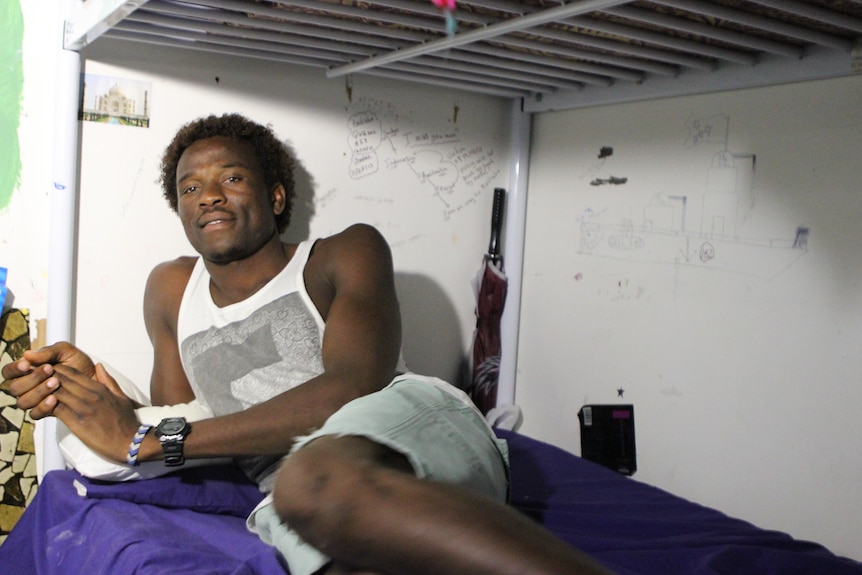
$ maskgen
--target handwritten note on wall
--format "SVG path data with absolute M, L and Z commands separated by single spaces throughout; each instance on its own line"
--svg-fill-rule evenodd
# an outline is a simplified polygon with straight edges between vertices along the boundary
M 351 156 L 347 175 L 353 180 L 360 180 L 388 173 L 408 171 L 420 190 L 428 191 L 439 203 L 440 215 L 445 222 L 454 214 L 475 203 L 485 191 L 492 188 L 501 174 L 496 152 L 490 145 L 463 137 L 459 127 L 450 125 L 447 129 L 433 130 L 417 127 L 409 115 L 403 116 L 391 107 L 374 100 L 364 102 L 364 109 L 352 114 L 347 121 L 349 147 Z

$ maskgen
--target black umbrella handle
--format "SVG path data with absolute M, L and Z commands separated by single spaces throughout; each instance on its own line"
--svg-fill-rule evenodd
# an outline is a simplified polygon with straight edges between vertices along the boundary
M 500 260 L 500 240 L 503 218 L 503 214 L 505 202 L 505 189 L 501 188 L 495 188 L 492 211 L 491 226 L 491 237 L 488 252 L 488 256 L 494 261 Z

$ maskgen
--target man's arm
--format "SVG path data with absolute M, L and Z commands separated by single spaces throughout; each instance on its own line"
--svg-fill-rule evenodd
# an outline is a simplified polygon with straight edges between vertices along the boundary
M 393 378 L 401 345 L 400 315 L 394 284 L 391 254 L 383 237 L 370 226 L 358 225 L 318 242 L 306 267 L 305 279 L 308 292 L 326 322 L 323 344 L 323 374 L 243 412 L 196 422 L 184 445 L 186 458 L 205 458 L 287 453 L 295 438 L 321 425 L 331 414 L 352 399 L 380 389 Z M 63 365 L 55 365 L 52 374 L 38 387 L 56 390 L 44 400 L 82 441 L 107 459 L 124 462 L 130 440 L 137 427 L 130 401 L 121 397 L 104 373 L 96 373 L 96 378 Z M 176 319 L 182 294 L 194 261 L 183 258 L 157 267 L 151 275 L 145 296 L 145 318 L 154 347 L 153 404 L 172 404 L 190 402 L 194 397 L 182 368 L 176 336 Z M 162 449 L 155 437 L 148 434 L 139 452 L 139 461 L 162 459 Z M 48 386 L 47 381 L 59 381 L 59 388 Z
M 150 390 L 152 405 L 172 405 L 192 401 L 195 397 L 187 378 L 181 362 L 177 336 L 177 319 L 182 297 L 196 261 L 194 257 L 182 257 L 175 260 L 160 264 L 153 269 L 148 278 L 144 294 L 143 310 L 146 329 L 153 347 L 153 365 L 151 373 Z
M 135 410 L 139 405 L 124 394 L 117 383 L 104 368 L 79 349 L 65 341 L 38 350 L 26 352 L 23 360 L 5 367 L 2 375 L 10 380 L 8 386 L 11 393 L 17 397 L 19 407 L 30 410 L 32 418 L 37 419 L 53 415 L 57 417 L 93 451 L 111 460 L 124 462 L 129 442 L 139 425 Z M 162 348 L 170 350 L 170 335 L 164 328 L 164 312 L 173 304 L 177 310 L 183 290 L 194 263 L 194 258 L 181 258 L 155 267 L 150 276 L 145 294 L 145 316 L 148 330 Z M 156 361 L 154 371 L 162 380 L 171 382 L 169 396 L 174 404 L 185 403 L 194 399 L 176 353 L 176 361 Z M 147 312 L 155 309 L 163 314 L 159 315 Z
M 144 316 L 147 329 L 154 346 L 153 380 L 171 383 L 153 387 L 159 392 L 153 399 L 156 405 L 185 403 L 195 399 L 183 371 L 176 345 L 175 329 L 176 317 L 184 288 L 194 264 L 195 258 L 180 258 L 155 267 L 149 276 L 144 297 Z M 57 399 L 54 395 L 61 380 L 74 378 L 78 383 L 70 382 L 70 386 L 81 385 L 84 379 L 99 381 L 104 385 L 111 383 L 108 378 L 100 378 L 93 361 L 88 355 L 68 342 L 60 342 L 40 349 L 25 351 L 23 359 L 5 366 L 2 373 L 12 394 L 18 398 L 18 406 L 24 409 L 31 409 L 31 415 L 35 420 L 54 414 Z M 63 366 L 59 374 L 56 366 Z

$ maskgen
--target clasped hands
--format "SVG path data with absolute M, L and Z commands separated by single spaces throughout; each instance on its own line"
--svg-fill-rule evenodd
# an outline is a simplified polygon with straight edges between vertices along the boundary
M 89 448 L 103 457 L 116 462 L 125 462 L 129 442 L 139 425 L 135 411 L 136 403 L 123 393 L 116 381 L 100 363 L 94 363 L 91 358 L 70 343 L 62 342 L 36 350 L 25 351 L 23 358 L 2 367 L 3 386 L 15 397 L 19 408 L 30 410 L 31 417 L 36 420 L 51 416 L 57 417 Z

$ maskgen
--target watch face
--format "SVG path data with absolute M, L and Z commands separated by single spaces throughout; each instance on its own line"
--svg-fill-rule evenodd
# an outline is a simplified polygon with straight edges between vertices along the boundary
M 166 419 L 158 426 L 158 430 L 160 434 L 169 435 L 178 433 L 183 430 L 186 424 L 185 420 L 181 419 Z

